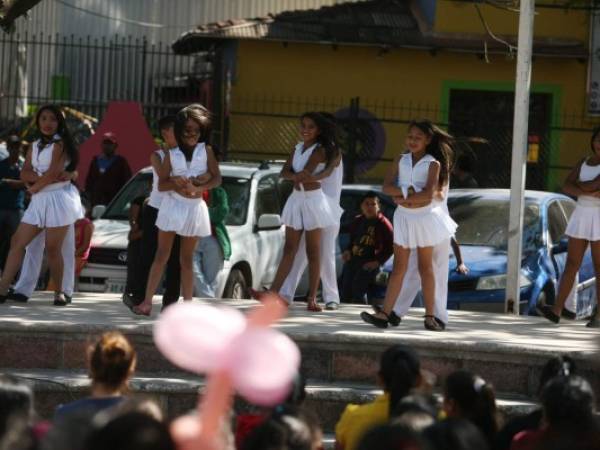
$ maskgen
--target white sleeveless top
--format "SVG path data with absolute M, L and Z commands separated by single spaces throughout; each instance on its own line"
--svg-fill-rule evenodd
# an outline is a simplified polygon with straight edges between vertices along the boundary
M 398 165 L 398 185 L 402 190 L 405 198 L 407 196 L 408 188 L 412 186 L 415 192 L 419 192 L 426 186 L 429 172 L 429 166 L 431 162 L 436 161 L 434 157 L 429 154 L 425 154 L 413 167 L 413 162 L 412 153 L 409 152 L 403 155 L 400 159 Z
M 333 198 L 338 202 L 340 201 L 343 181 L 343 176 L 344 172 L 343 167 L 343 161 L 340 161 L 339 165 L 336 167 L 328 177 L 321 180 L 321 188 L 326 195 Z
M 307 149 L 303 151 L 303 143 L 301 142 L 296 145 L 292 160 L 292 167 L 295 173 L 299 173 L 303 170 L 311 156 L 313 152 L 317 147 L 318 143 L 313 144 L 312 146 Z M 313 175 L 318 173 L 325 169 L 325 163 L 319 163 L 313 172 Z
M 32 148 L 31 160 L 32 166 L 37 175 L 41 176 L 49 170 L 52 160 L 54 148 L 54 142 L 50 142 L 47 146 L 42 147 L 41 139 L 39 139 L 33 143 Z M 70 181 L 63 181 L 49 184 L 38 192 L 45 192 L 59 189 L 70 184 Z M 55 135 L 52 140 L 60 139 L 60 135 Z M 68 159 L 64 164 L 65 168 L 69 165 Z
M 152 166 L 152 177 L 153 175 L 152 189 L 149 198 L 148 205 L 157 209 L 159 208 L 162 201 L 166 193 L 158 190 L 159 178 L 158 174 Z M 154 152 L 159 156 L 161 163 L 164 161 L 165 153 L 162 149 L 158 149 Z
M 207 156 L 205 143 L 198 143 L 193 152 L 191 160 L 188 162 L 185 157 L 184 153 L 177 147 L 169 150 L 171 165 L 171 176 L 178 176 L 190 178 L 202 175 L 206 173 L 208 169 L 207 164 Z
M 579 177 L 579 181 L 583 182 L 592 180 L 596 178 L 600 173 L 600 165 L 596 166 L 591 166 L 587 164 L 587 158 L 583 163 L 580 168 Z M 582 206 L 590 206 L 595 207 L 600 206 L 600 198 L 593 197 L 588 195 L 582 195 L 578 197 L 578 204 Z

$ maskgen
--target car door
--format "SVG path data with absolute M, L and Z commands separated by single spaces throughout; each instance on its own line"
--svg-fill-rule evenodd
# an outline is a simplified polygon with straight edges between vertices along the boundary
M 254 213 L 254 227 L 256 239 L 256 244 L 257 256 L 256 266 L 253 270 L 260 285 L 270 285 L 274 279 L 283 248 L 284 240 L 284 226 L 277 229 L 261 230 L 258 229 L 258 221 L 261 215 L 266 214 L 281 214 L 281 207 L 279 199 L 278 186 L 278 174 L 269 174 L 258 180 Z

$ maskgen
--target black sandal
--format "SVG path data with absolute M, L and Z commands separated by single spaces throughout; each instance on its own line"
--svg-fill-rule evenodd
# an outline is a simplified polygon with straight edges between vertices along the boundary
M 390 326 L 395 327 L 399 326 L 401 322 L 402 318 L 395 313 L 396 312 L 392 310 L 388 316 L 387 314 L 389 324 Z M 381 306 L 377 305 L 371 305 L 374 312 L 377 313 L 383 312 L 383 308 Z
M 430 331 L 435 331 L 437 332 L 444 331 L 445 328 L 443 327 L 433 315 L 425 315 L 424 318 L 424 328 Z
M 389 316 L 382 311 L 380 312 L 386 316 L 386 319 L 382 319 L 377 317 L 376 316 L 365 311 L 360 314 L 361 319 L 365 322 L 370 324 L 378 328 L 382 328 L 383 329 L 388 328 Z
M 63 292 L 58 292 L 60 293 L 55 293 L 55 295 L 53 303 L 54 306 L 66 306 L 68 305 L 68 301 L 66 300 L 65 295 Z
M 538 313 L 539 313 L 548 320 L 556 324 L 560 323 L 560 316 L 556 315 L 552 309 L 552 307 L 548 305 L 543 305 L 537 308 Z
M 599 318 L 595 316 L 586 324 L 586 327 L 591 328 L 600 328 L 600 318 Z

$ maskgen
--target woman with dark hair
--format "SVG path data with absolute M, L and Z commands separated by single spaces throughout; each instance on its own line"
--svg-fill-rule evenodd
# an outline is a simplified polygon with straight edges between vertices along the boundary
M 27 155 L 20 178 L 29 185 L 28 191 L 31 195 L 31 201 L 26 210 L 19 226 L 11 241 L 11 247 L 5 269 L 0 280 L 0 303 L 6 300 L 8 289 L 22 263 L 26 246 L 44 229 L 46 233 L 46 250 L 52 279 L 56 288 L 54 296 L 54 306 L 66 306 L 68 302 L 63 291 L 63 260 L 61 252 L 62 245 L 69 228 L 75 221 L 83 217 L 80 197 L 77 189 L 63 173 L 75 171 L 79 159 L 77 150 L 74 145 L 62 112 L 56 105 L 45 105 L 38 110 L 35 122 L 41 137 L 34 142 Z
M 413 350 L 403 345 L 396 345 L 387 349 L 381 356 L 378 380 L 384 390 L 384 394 L 376 398 L 374 402 L 363 405 L 357 405 L 351 404 L 347 406 L 336 426 L 336 450 L 355 450 L 364 433 L 374 426 L 386 423 L 393 415 L 402 399 L 411 394 L 413 390 L 421 385 L 422 380 L 419 357 Z
M 160 169 L 158 191 L 170 191 L 160 202 L 156 225 L 159 230 L 157 248 L 148 279 L 145 300 L 139 305 L 132 308 L 135 314 L 150 315 L 152 308 L 152 301 L 170 255 L 175 235 L 180 235 L 180 259 L 182 292 L 184 301 L 192 300 L 194 286 L 193 265 L 194 251 L 199 238 L 211 235 L 211 229 L 208 208 L 202 197 L 203 192 L 221 184 L 221 177 L 218 164 L 210 146 L 206 143 L 209 137 L 211 118 L 210 112 L 201 105 L 196 104 L 184 108 L 176 115 L 174 129 L 178 147 L 168 151 Z M 210 172 L 211 177 L 207 182 L 200 182 L 200 177 Z
M 469 420 L 481 431 L 490 445 L 494 442 L 498 428 L 498 417 L 493 386 L 487 383 L 482 378 L 467 371 L 460 370 L 452 373 L 446 378 L 444 393 L 444 401 L 443 406 L 447 416 L 451 418 L 460 418 Z
M 305 238 L 309 273 L 309 290 L 307 298 L 307 310 L 319 313 L 321 308 L 316 301 L 316 296 L 321 274 L 320 261 L 321 233 L 323 229 L 338 224 L 342 212 L 341 207 L 335 207 L 322 190 L 319 175 L 339 154 L 339 150 L 335 144 L 335 128 L 333 123 L 317 112 L 307 112 L 300 117 L 300 131 L 302 142 L 298 143 L 281 171 L 281 177 L 294 182 L 294 188 L 283 209 L 282 220 L 286 226 L 284 251 L 270 291 L 278 293 L 290 272 L 303 234 Z M 253 296 L 260 299 L 264 293 L 252 291 Z
M 592 155 L 584 158 L 575 166 L 566 179 L 563 190 L 566 194 L 577 198 L 577 205 L 569 220 L 565 233 L 568 238 L 567 261 L 560 281 L 558 293 L 554 305 L 540 305 L 538 312 L 552 322 L 558 324 L 566 301 L 572 289 L 585 252 L 589 245 L 591 249 L 592 257 L 596 273 L 596 285 L 597 307 L 600 303 L 600 126 L 593 130 L 590 143 Z M 586 325 L 591 328 L 600 328 L 600 308 L 596 307 L 596 313 Z
M 385 297 L 382 310 L 374 314 L 362 312 L 361 317 L 364 321 L 380 328 L 387 328 L 394 320 L 392 313 L 394 306 L 402 288 L 411 252 L 417 252 L 418 266 L 425 306 L 425 328 L 434 331 L 444 331 L 444 326 L 434 314 L 435 302 L 435 275 L 433 267 L 433 250 L 436 245 L 449 239 L 455 232 L 457 225 L 434 201 L 435 196 L 448 184 L 452 150 L 452 137 L 428 120 L 410 122 L 406 143 L 408 151 L 396 157 L 394 163 L 386 175 L 383 186 L 383 192 L 393 197 L 397 205 L 393 220 L 394 230 L 394 262 Z

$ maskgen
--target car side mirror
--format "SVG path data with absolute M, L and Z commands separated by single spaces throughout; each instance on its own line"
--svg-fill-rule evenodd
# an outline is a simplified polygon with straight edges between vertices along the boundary
M 282 225 L 281 216 L 277 214 L 262 214 L 258 220 L 257 228 L 259 231 L 279 229 Z
M 568 247 L 568 237 L 566 236 L 562 236 L 559 241 L 559 242 L 553 245 L 552 248 L 552 254 L 558 254 L 566 252 Z
M 104 205 L 97 205 L 93 207 L 91 215 L 92 215 L 92 219 L 97 219 L 101 217 L 104 213 L 106 210 L 106 206 Z

